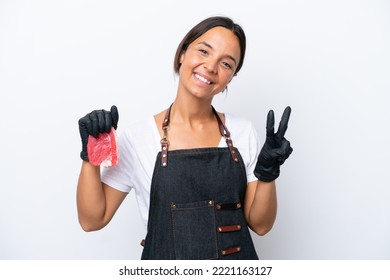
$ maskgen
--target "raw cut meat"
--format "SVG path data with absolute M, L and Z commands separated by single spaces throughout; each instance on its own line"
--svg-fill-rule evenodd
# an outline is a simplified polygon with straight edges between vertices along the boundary
M 109 133 L 100 133 L 97 138 L 93 137 L 94 136 L 89 135 L 87 149 L 89 161 L 92 165 L 98 166 L 100 165 L 104 167 L 109 167 L 117 165 L 119 161 L 119 152 L 117 144 L 117 137 L 116 132 L 113 127 Z

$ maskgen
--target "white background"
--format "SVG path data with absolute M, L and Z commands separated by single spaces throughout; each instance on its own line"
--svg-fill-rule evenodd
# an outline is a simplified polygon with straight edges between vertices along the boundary
M 271 1 L 204 0 L 192 1 L 169 0 L 161 1 L 94 1 L 78 0 L 56 1 L 0 0 L 0 93 L 1 115 L 0 259 L 139 259 L 142 247 L 138 244 L 145 235 L 133 193 L 129 195 L 109 225 L 101 231 L 86 234 L 78 225 L 75 198 L 77 181 L 81 163 L 79 156 L 81 146 L 77 120 L 93 109 L 108 109 L 115 103 L 120 112 L 119 133 L 132 121 L 161 111 L 171 103 L 176 93 L 176 79 L 172 69 L 174 53 L 181 39 L 192 26 L 208 16 L 225 15 L 240 23 L 246 32 L 248 47 L 244 67 L 230 85 L 228 94 L 223 94 L 214 101 L 216 109 L 249 118 L 255 124 L 261 137 L 265 137 L 265 122 L 268 109 L 274 109 L 278 120 L 286 105 L 293 107 L 287 136 L 295 151 L 282 167 L 282 174 L 278 181 L 278 218 L 271 232 L 263 237 L 253 236 L 260 259 L 390 259 L 389 119 L 390 66 L 390 3 L 385 0 L 338 0 L 316 1 L 283 0 Z

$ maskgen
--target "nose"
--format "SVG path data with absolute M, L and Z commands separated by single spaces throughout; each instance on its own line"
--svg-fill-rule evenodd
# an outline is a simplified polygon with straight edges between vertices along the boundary
M 214 59 L 208 59 L 208 60 L 204 62 L 204 68 L 209 72 L 213 73 L 217 73 L 218 65 L 218 61 Z

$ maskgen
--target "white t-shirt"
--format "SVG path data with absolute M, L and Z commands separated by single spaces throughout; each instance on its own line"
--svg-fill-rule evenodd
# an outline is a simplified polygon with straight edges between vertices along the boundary
M 106 184 L 122 192 L 129 192 L 134 189 L 142 220 L 146 230 L 148 218 L 150 192 L 151 182 L 157 155 L 161 148 L 160 140 L 161 138 L 153 116 L 149 118 L 132 124 L 119 136 L 118 142 L 120 157 L 119 164 L 114 167 L 102 169 L 101 179 Z M 230 132 L 234 147 L 238 149 L 244 162 L 247 175 L 247 182 L 258 180 L 253 173 L 261 147 L 257 133 L 252 123 L 247 119 L 225 114 L 225 124 Z M 222 136 L 218 147 L 228 147 L 225 140 Z

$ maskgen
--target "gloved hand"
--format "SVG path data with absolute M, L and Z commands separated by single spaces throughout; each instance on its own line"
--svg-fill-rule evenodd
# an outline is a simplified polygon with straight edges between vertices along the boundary
M 266 133 L 266 140 L 262 148 L 258 158 L 254 173 L 256 177 L 260 180 L 264 182 L 270 182 L 274 180 L 279 176 L 280 172 L 280 167 L 289 156 L 293 150 L 290 145 L 290 142 L 284 138 L 285 132 L 286 132 L 291 111 L 291 109 L 288 105 L 285 109 L 278 127 L 278 131 L 274 134 L 274 112 L 271 110 L 269 111 L 267 116 Z
M 119 117 L 117 106 L 113 105 L 110 111 L 102 110 L 95 110 L 85 116 L 79 120 L 79 130 L 81 138 L 82 144 L 82 150 L 80 154 L 81 159 L 85 161 L 89 161 L 88 157 L 87 148 L 89 134 L 96 138 L 98 137 L 99 133 L 109 133 L 112 127 L 117 130 L 117 126 Z

